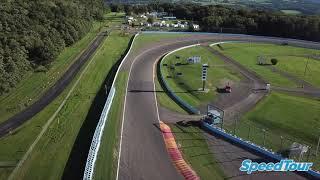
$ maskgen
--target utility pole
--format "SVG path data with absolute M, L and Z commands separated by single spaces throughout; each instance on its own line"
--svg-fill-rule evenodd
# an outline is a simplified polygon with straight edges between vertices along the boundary
M 308 66 L 310 57 L 308 55 L 308 58 L 306 64 L 304 73 L 304 77 L 305 77 L 307 69 L 308 69 Z

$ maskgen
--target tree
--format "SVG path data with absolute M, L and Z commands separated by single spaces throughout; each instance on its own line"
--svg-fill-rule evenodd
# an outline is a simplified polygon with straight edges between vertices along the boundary
M 149 17 L 147 20 L 148 23 L 153 24 L 154 22 L 154 18 L 153 17 Z
M 276 65 L 278 62 L 278 60 L 274 58 L 272 58 L 271 61 L 272 65 Z

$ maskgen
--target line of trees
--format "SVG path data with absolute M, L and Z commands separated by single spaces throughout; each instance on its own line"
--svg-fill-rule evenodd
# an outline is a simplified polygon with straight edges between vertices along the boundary
M 8 91 L 18 83 L 27 71 L 39 69 L 39 67 L 46 67 L 57 57 L 66 46 L 71 46 L 88 32 L 92 25 L 93 20 L 98 20 L 103 18 L 103 14 L 104 8 L 103 1 L 97 0 L 77 0 L 79 1 L 67 0 L 5 0 L 0 2 L 0 91 L 0 95 Z
M 123 10 L 128 14 L 136 13 L 134 14 L 156 11 L 165 11 L 172 15 L 173 15 L 180 19 L 185 19 L 199 23 L 202 31 L 209 32 L 243 33 L 248 34 L 272 36 L 301 39 L 315 41 L 320 41 L 320 16 L 312 15 L 314 16 L 302 15 L 287 15 L 278 12 L 248 9 L 236 9 L 219 5 L 210 5 L 204 6 L 197 4 L 191 4 L 181 3 L 177 4 L 167 3 L 155 3 L 153 4 L 144 5 L 112 4 L 113 10 Z

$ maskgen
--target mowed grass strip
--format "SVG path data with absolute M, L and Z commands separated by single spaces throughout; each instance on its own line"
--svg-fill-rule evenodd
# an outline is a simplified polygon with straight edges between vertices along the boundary
M 315 163 L 314 167 L 319 170 L 320 161 L 320 157 L 314 157 L 312 156 L 315 152 L 319 136 L 320 124 L 320 101 L 316 99 L 312 99 L 301 97 L 297 97 L 282 93 L 276 93 L 272 93 L 263 100 L 251 111 L 244 116 L 240 121 L 236 123 L 236 129 L 234 129 L 234 125 L 224 127 L 232 133 L 236 130 L 236 135 L 260 145 L 262 145 L 277 152 L 282 151 L 289 147 L 295 142 L 307 145 L 312 147 L 312 152 L 309 157 L 308 161 L 311 161 Z M 307 154 L 304 158 L 308 158 Z M 267 131 L 264 134 L 263 130 Z
M 188 114 L 185 110 L 180 107 L 175 101 L 168 96 L 161 86 L 158 79 L 155 80 L 156 90 L 156 94 L 158 102 L 161 106 L 166 108 L 174 112 L 177 112 L 181 114 Z
M 78 42 L 72 46 L 65 49 L 59 56 L 51 65 L 50 69 L 46 72 L 40 72 L 36 73 L 32 72 L 28 72 L 25 78 L 18 84 L 16 88 L 12 90 L 9 94 L 3 95 L 0 100 L 0 109 L 1 113 L 0 122 L 6 121 L 9 117 L 23 109 L 32 103 L 50 87 L 54 84 L 68 68 L 73 62 L 75 58 L 89 43 L 95 36 L 97 32 L 94 31 L 89 33 L 82 39 Z M 91 29 L 97 30 L 97 24 Z
M 214 161 L 216 161 L 212 153 L 209 148 L 205 138 L 202 130 L 197 127 L 191 126 L 182 126 L 175 124 L 170 124 L 170 127 L 175 137 L 179 149 L 182 153 L 185 160 L 191 165 L 192 169 L 196 171 L 197 175 L 202 179 L 224 179 L 225 176 L 219 165 Z
M 117 168 L 118 156 L 119 151 L 118 149 L 120 141 L 120 130 L 121 126 L 123 109 L 125 92 L 126 92 L 126 83 L 128 79 L 128 72 L 120 72 L 117 79 L 115 84 L 116 92 L 110 112 L 109 111 L 107 122 L 103 133 L 102 142 L 100 146 L 95 168 L 94 175 L 94 179 L 98 180 L 99 179 L 116 179 Z
M 129 36 L 120 37 L 118 32 L 114 32 L 104 43 L 92 60 L 93 61 L 84 75 L 76 89 L 72 94 L 70 99 L 69 99 L 47 131 L 41 139 L 27 160 L 26 160 L 21 169 L 19 169 L 17 179 L 61 179 L 65 166 L 80 128 L 86 118 L 89 109 L 106 76 L 114 64 L 122 55 L 128 46 L 131 37 Z M 48 119 L 47 114 L 56 110 L 55 104 L 51 104 L 43 111 L 48 113 L 40 113 L 33 119 L 38 119 L 39 121 Z M 29 142 L 23 142 L 28 145 L 21 151 L 25 152 L 40 130 L 41 126 L 39 126 L 36 130 L 40 129 L 37 133 L 33 134 L 33 138 L 29 138 Z M 26 127 L 29 131 L 16 133 L 21 137 L 30 135 L 28 134 L 24 134 L 35 131 Z M 13 146 L 17 146 L 15 142 L 9 141 L 12 145 L 11 149 L 17 149 Z M 24 154 L 22 152 L 19 158 Z
M 15 114 L 21 111 L 34 102 L 47 90 L 63 75 L 76 59 L 80 54 L 90 43 L 96 36 L 99 31 L 105 26 L 109 26 L 116 23 L 112 21 L 122 21 L 123 14 L 115 14 L 106 14 L 104 20 L 100 22 L 94 22 L 92 27 L 89 33 L 76 43 L 69 47 L 65 48 L 59 56 L 50 65 L 50 69 L 46 72 L 28 72 L 18 85 L 7 94 L 0 96 L 0 123 L 3 122 Z
M 281 70 L 289 73 L 293 75 L 298 78 L 302 79 L 317 87 L 320 87 L 320 76 L 319 78 L 320 70 L 320 55 L 318 60 L 311 58 L 300 56 L 283 56 L 279 55 L 281 56 L 272 56 L 267 59 L 276 58 L 279 62 L 275 67 Z
M 161 64 L 162 72 L 164 78 L 173 92 L 189 104 L 195 107 L 198 107 L 202 104 L 207 103 L 214 100 L 217 94 L 216 89 L 219 86 L 224 86 L 228 82 L 237 82 L 241 80 L 241 75 L 230 67 L 224 67 L 225 63 L 205 48 L 200 46 L 184 49 L 174 53 L 168 56 L 163 60 Z M 198 90 L 202 90 L 202 64 L 207 64 L 209 65 L 206 84 L 206 88 L 209 89 L 209 93 L 204 93 Z M 201 63 L 193 64 L 187 64 L 187 58 L 192 56 L 201 56 Z M 183 74 L 180 76 L 176 75 L 179 73 Z M 167 66 L 163 66 L 163 64 L 167 64 Z M 170 68 L 174 66 L 174 70 Z M 182 65 L 175 65 L 179 63 Z M 180 57 L 177 60 L 177 56 Z
M 276 67 L 306 80 L 315 85 L 319 85 L 319 78 L 314 74 L 318 74 L 320 71 L 318 68 L 320 65 L 320 60 L 311 59 L 310 62 L 307 76 L 303 77 L 302 72 L 305 68 L 306 60 L 303 56 L 312 56 L 319 55 L 320 51 L 316 50 L 289 46 L 271 44 L 257 43 L 228 43 L 221 45 L 224 49 L 222 50 L 216 46 L 212 47 L 217 50 L 239 62 L 247 68 L 256 72 L 263 78 L 271 83 L 271 85 L 283 87 L 296 87 L 300 86 L 290 80 L 278 74 L 273 72 L 265 66 L 258 65 L 258 56 L 265 56 L 270 64 L 270 58 L 277 58 L 279 61 Z
M 281 135 L 281 134 L 290 136 L 293 139 L 301 140 L 312 144 L 316 144 L 319 137 L 320 121 L 320 101 L 316 99 L 312 99 L 301 97 L 297 97 L 281 93 L 274 93 L 276 92 L 270 94 L 254 108 L 251 112 L 247 113 L 241 121 L 246 123 L 250 123 L 256 127 L 264 128 L 274 134 Z

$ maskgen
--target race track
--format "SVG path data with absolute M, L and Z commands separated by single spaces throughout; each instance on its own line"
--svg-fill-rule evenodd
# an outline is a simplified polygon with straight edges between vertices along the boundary
M 133 179 L 160 180 L 182 179 L 182 176 L 175 169 L 166 151 L 162 135 L 158 127 L 159 121 L 159 114 L 154 89 L 154 84 L 155 64 L 160 57 L 169 52 L 184 46 L 200 43 L 204 43 L 220 41 L 253 41 L 258 42 L 281 43 L 285 40 L 281 39 L 240 35 L 225 35 L 203 34 L 196 34 L 191 36 L 168 39 L 145 46 L 138 51 L 130 52 L 120 71 L 125 72 L 129 72 L 129 78 L 127 86 L 127 91 L 125 99 L 125 107 L 123 117 L 123 128 L 121 132 L 122 139 L 120 143 L 120 150 L 119 165 L 117 175 L 118 179 L 123 180 Z M 320 48 L 320 44 L 311 43 L 304 41 L 286 40 L 290 45 L 313 47 Z M 290 173 L 290 179 L 303 179 L 300 176 Z M 275 180 L 275 175 L 268 177 L 265 172 L 263 179 L 271 178 Z

